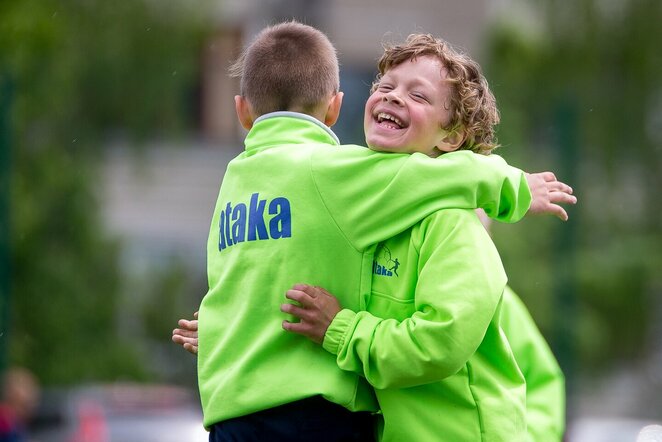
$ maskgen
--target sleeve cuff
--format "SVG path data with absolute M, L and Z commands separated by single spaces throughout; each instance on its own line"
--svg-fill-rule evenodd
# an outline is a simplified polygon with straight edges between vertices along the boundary
M 333 354 L 337 355 L 344 342 L 347 331 L 351 324 L 354 320 L 356 313 L 348 309 L 343 309 L 333 319 L 327 330 L 322 344 L 324 349 Z

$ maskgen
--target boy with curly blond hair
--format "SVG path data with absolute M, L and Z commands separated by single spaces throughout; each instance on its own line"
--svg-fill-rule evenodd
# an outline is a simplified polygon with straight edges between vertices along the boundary
M 285 295 L 296 303 L 283 303 L 282 311 L 294 315 L 300 322 L 283 321 L 285 329 L 308 337 L 334 355 L 340 369 L 362 375 L 374 387 L 384 421 L 379 438 L 384 441 L 528 441 L 526 414 L 526 384 L 501 325 L 502 298 L 507 280 L 498 252 L 474 211 L 467 209 L 445 209 L 433 213 L 412 227 L 378 245 L 373 264 L 371 291 L 363 311 L 344 307 L 325 289 L 298 283 Z M 426 34 L 413 34 L 401 45 L 387 47 L 379 62 L 379 73 L 366 104 L 364 124 L 367 142 L 371 149 L 400 153 L 421 153 L 435 157 L 463 149 L 488 156 L 497 145 L 493 130 L 499 119 L 495 100 L 477 63 L 442 40 Z M 552 441 L 560 435 L 549 435 Z

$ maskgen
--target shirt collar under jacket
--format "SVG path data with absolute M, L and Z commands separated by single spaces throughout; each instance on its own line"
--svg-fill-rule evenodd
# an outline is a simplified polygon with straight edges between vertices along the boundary
M 338 137 L 332 132 L 330 128 L 314 117 L 301 113 L 285 111 L 279 111 L 263 115 L 256 119 L 245 140 L 246 151 L 276 145 L 289 144 L 318 143 L 336 145 L 340 144 Z

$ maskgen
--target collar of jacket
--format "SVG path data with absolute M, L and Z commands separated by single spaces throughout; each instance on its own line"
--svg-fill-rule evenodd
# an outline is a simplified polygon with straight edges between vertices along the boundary
M 280 111 L 263 115 L 256 119 L 245 140 L 246 151 L 283 144 L 313 144 L 318 143 L 322 144 L 339 145 L 339 139 L 329 128 L 320 121 L 309 115 L 294 112 Z

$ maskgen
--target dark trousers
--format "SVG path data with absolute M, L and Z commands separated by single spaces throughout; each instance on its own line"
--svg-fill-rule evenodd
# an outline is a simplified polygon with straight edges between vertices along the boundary
M 220 422 L 211 426 L 209 442 L 361 442 L 375 441 L 375 420 L 370 412 L 352 412 L 341 406 L 328 401 L 318 396 Z

